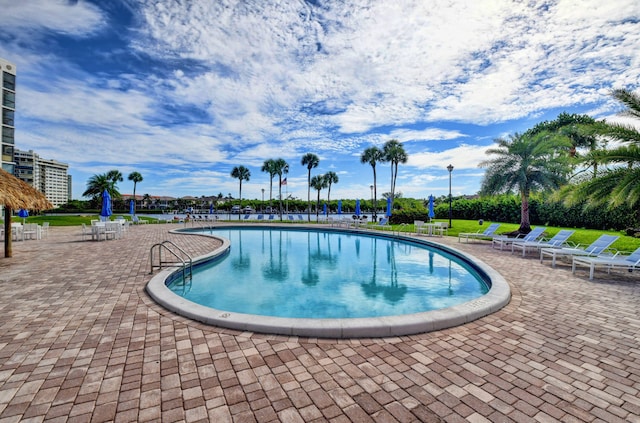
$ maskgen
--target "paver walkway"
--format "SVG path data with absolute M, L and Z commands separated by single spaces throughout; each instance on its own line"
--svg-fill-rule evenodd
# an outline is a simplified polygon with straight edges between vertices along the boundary
M 80 228 L 51 228 L 47 240 L 15 242 L 13 259 L 0 258 L 0 423 L 16 421 L 121 422 L 145 421 L 280 422 L 510 422 L 578 422 L 640 422 L 640 282 L 637 274 L 599 272 L 591 283 L 584 268 L 574 277 L 566 265 L 553 269 L 534 260 L 491 249 L 487 244 L 458 244 L 454 238 L 437 239 L 480 258 L 503 274 L 512 287 L 513 301 L 499 312 L 463 326 L 437 332 L 397 338 L 340 340 L 308 339 L 239 332 L 211 327 L 173 315 L 150 301 L 143 288 L 149 277 L 149 249 L 152 244 L 169 238 L 197 256 L 211 249 L 215 242 L 205 237 L 167 234 L 172 225 L 134 226 L 125 239 L 105 242 L 82 241 Z

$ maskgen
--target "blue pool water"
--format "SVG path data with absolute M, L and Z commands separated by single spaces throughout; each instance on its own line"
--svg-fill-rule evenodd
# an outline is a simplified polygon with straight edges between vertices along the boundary
M 473 267 L 447 252 L 416 243 L 346 232 L 332 232 L 270 228 L 221 228 L 205 232 L 226 238 L 232 242 L 230 252 L 219 259 L 195 267 L 192 282 L 181 281 L 181 272 L 167 284 L 173 292 L 193 302 L 219 310 L 265 316 L 326 319 L 336 318 L 372 317 L 407 314 L 441 309 L 472 300 L 488 293 L 488 287 Z

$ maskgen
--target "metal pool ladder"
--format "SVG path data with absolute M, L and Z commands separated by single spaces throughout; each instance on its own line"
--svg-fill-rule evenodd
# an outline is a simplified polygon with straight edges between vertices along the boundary
M 155 244 L 151 247 L 150 254 L 150 262 L 151 268 L 150 273 L 153 273 L 154 268 L 162 269 L 163 265 L 182 265 L 183 280 L 186 281 L 188 275 L 188 279 L 191 280 L 192 274 L 193 260 L 189 254 L 172 242 L 167 240 L 160 243 Z M 163 261 L 162 252 L 165 251 L 176 259 L 175 261 Z M 154 250 L 157 250 L 158 264 L 154 264 Z

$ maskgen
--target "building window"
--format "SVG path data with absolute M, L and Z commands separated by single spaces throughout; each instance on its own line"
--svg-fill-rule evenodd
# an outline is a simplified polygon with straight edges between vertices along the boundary
M 14 165 L 11 163 L 2 163 L 2 169 L 9 173 L 13 175 L 14 173 Z
M 3 72 L 3 87 L 10 90 L 15 91 L 15 75 L 5 72 Z
M 3 126 L 2 129 L 2 143 L 10 144 L 14 144 L 14 129 L 9 127 Z
M 9 91 L 3 90 L 3 101 L 2 105 L 10 108 L 15 109 L 15 94 Z
M 3 108 L 2 111 L 3 111 L 2 116 L 2 124 L 11 126 L 15 126 L 14 123 L 14 111 L 9 109 Z

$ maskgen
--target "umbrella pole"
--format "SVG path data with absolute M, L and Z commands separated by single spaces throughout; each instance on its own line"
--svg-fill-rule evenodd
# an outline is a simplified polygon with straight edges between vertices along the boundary
M 8 258 L 12 257 L 12 237 L 11 218 L 12 210 L 8 207 L 5 206 L 4 211 L 4 231 L 5 237 L 4 241 L 5 257 Z

